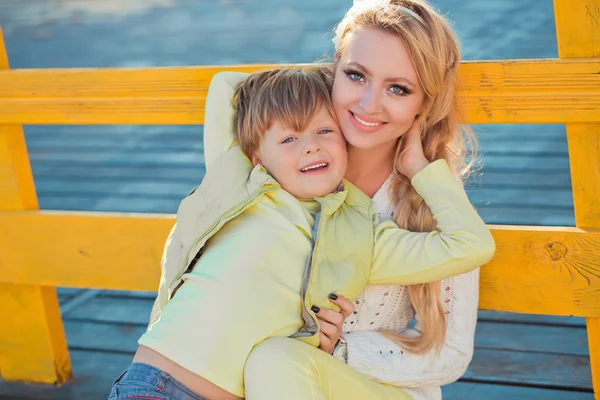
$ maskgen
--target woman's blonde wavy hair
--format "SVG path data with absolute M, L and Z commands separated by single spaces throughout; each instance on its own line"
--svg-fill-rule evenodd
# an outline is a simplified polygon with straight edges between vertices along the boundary
M 460 61 L 460 51 L 458 39 L 449 22 L 424 0 L 363 0 L 352 8 L 339 24 L 336 33 L 337 47 L 334 59 L 334 68 L 339 61 L 346 47 L 348 34 L 363 28 L 378 28 L 401 38 L 409 51 L 420 83 L 425 94 L 423 111 L 419 118 L 422 123 L 422 140 L 425 156 L 431 162 L 441 159 L 446 160 L 459 179 L 468 176 L 477 150 L 477 142 L 470 128 L 461 124 L 462 119 L 457 100 L 458 72 Z M 411 302 L 421 321 L 422 335 L 413 339 L 390 331 L 382 332 L 411 353 L 422 354 L 434 348 L 439 352 L 445 339 L 446 321 L 440 297 L 441 293 L 440 282 L 408 286 L 408 290 Z M 395 202 L 394 219 L 398 226 L 413 231 L 422 232 L 436 230 L 436 223 L 429 208 L 411 185 L 409 179 L 399 173 L 397 163 L 403 150 L 403 138 L 399 137 L 394 168 L 394 178 L 390 194 Z

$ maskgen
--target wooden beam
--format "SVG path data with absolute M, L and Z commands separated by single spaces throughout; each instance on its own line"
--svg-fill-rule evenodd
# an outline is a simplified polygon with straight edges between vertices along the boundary
M 219 71 L 231 70 L 251 72 L 285 65 L 243 65 L 239 66 L 178 67 L 139 69 L 53 69 L 16 70 L 0 72 L 0 123 L 21 124 L 202 124 L 204 119 L 204 105 L 206 93 L 212 76 Z M 463 86 L 460 96 L 463 100 L 467 121 L 471 123 L 535 123 L 600 122 L 600 59 L 561 60 L 551 59 L 486 62 L 466 62 L 461 65 L 461 79 Z
M 160 275 L 160 262 L 165 241 L 174 222 L 173 215 L 138 214 L 49 212 L 0 212 L 0 234 L 4 239 L 0 244 L 0 282 L 20 284 L 29 283 L 38 285 L 127 290 L 156 291 Z M 482 269 L 482 290 L 480 307 L 484 309 L 546 314 L 588 316 L 600 316 L 600 232 L 588 232 L 575 228 L 520 227 L 495 226 L 493 232 L 497 245 L 497 252 L 492 262 Z M 20 268 L 2 268 L 18 264 Z
M 20 284 L 0 284 L 0 304 L 4 311 L 2 327 L 0 331 L 0 370 L 3 380 L 19 380 L 46 383 L 63 383 L 72 376 L 69 356 L 56 292 L 55 288 L 36 286 L 27 281 Z M 17 210 L 33 210 L 38 208 L 37 198 L 21 125 L 0 125 L 0 202 L 0 210 L 12 210 L 12 212 L 23 212 Z M 2 32 L 0 28 L 0 70 L 9 68 L 8 59 L 4 46 Z M 21 266 L 17 263 L 0 263 L 0 270 L 18 270 Z
M 576 224 L 578 227 L 600 229 L 600 124 L 594 118 L 587 121 L 565 121 L 570 123 L 566 125 L 570 160 Z M 568 59 L 586 57 L 593 57 L 600 62 L 600 6 L 597 0 L 554 0 L 554 12 L 556 24 L 559 58 Z M 587 324 L 593 385 L 596 400 L 600 400 L 600 319 L 598 315 L 588 315 Z M 600 275 L 596 271 L 596 279 Z M 600 299 L 595 300 L 600 304 Z M 595 112 L 600 114 L 599 109 Z M 584 122 L 579 124 L 574 122 Z

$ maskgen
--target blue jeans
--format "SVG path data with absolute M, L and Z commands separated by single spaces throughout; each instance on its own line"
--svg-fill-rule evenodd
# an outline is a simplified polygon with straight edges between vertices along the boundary
M 175 379 L 170 375 L 156 368 L 146 364 L 140 363 L 133 363 L 114 383 L 110 394 L 108 400 L 209 400 L 193 392 L 180 382 Z

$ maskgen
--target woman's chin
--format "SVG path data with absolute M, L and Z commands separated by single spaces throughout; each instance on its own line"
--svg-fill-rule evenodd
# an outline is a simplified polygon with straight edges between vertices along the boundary
M 344 134 L 349 146 L 359 149 L 365 149 L 365 150 L 377 148 L 382 146 L 386 141 L 381 139 L 383 138 L 376 133 L 366 133 L 360 132 L 356 130 L 352 130 L 347 133 L 344 130 Z

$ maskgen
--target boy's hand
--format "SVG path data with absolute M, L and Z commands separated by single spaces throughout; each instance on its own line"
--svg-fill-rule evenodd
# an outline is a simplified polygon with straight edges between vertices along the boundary
M 316 314 L 317 317 L 320 323 L 320 343 L 319 348 L 327 353 L 332 354 L 339 339 L 340 339 L 342 331 L 342 324 L 346 317 L 353 313 L 355 308 L 354 304 L 342 296 L 331 294 L 330 296 L 330 301 L 340 307 L 341 311 L 337 312 L 329 309 L 321 308 Z

